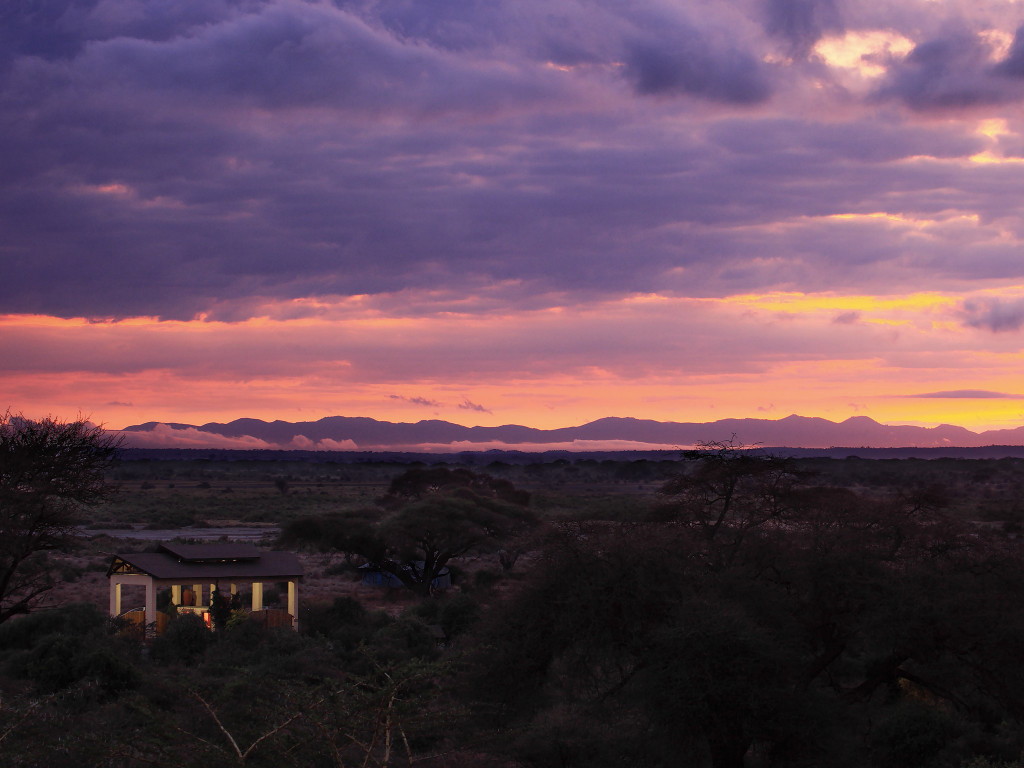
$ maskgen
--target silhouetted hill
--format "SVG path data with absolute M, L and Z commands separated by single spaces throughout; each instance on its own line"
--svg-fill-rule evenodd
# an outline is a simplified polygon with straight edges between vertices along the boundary
M 600 449 L 596 444 L 634 444 L 638 447 L 683 447 L 710 441 L 727 441 L 735 437 L 740 443 L 812 449 L 836 447 L 894 448 L 905 447 L 935 448 L 1024 445 L 1024 427 L 976 433 L 955 425 L 941 425 L 933 428 L 882 424 L 864 416 L 853 417 L 839 423 L 820 418 L 791 415 L 781 419 L 726 419 L 705 423 L 663 422 L 624 417 L 606 417 L 583 425 L 546 430 L 516 425 L 466 427 L 442 420 L 426 420 L 413 423 L 395 423 L 364 417 L 332 416 L 312 422 L 264 421 L 245 417 L 225 424 L 213 422 L 201 425 L 147 423 L 126 427 L 130 445 L 144 447 L 199 447 L 208 434 L 210 447 L 233 448 L 231 441 L 247 440 L 264 444 L 249 447 L 279 449 L 341 449 L 364 450 L 413 449 L 417 446 L 452 446 L 454 450 L 472 450 L 475 443 L 484 448 L 498 445 L 539 450 L 580 444 L 580 448 Z

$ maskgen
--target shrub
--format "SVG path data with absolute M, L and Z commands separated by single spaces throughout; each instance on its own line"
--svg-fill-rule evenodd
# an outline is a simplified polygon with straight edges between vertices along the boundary
M 0 624 L 0 651 L 7 649 L 27 649 L 33 647 L 42 636 L 58 633 L 72 636 L 82 637 L 108 625 L 108 618 L 95 605 L 88 603 L 71 603 L 58 610 L 41 611 Z
M 151 646 L 150 655 L 153 660 L 165 664 L 179 663 L 184 664 L 192 664 L 205 652 L 212 640 L 212 635 L 202 618 L 193 613 L 181 613 L 169 622 L 163 635 L 156 638 Z
M 438 618 L 441 626 L 445 633 L 446 637 L 451 638 L 463 633 L 471 627 L 479 620 L 481 612 L 479 604 L 468 595 L 456 595 L 442 603 Z
M 77 610 L 69 621 L 58 624 L 47 622 L 15 622 L 21 624 L 35 625 L 36 630 L 50 625 L 53 631 L 32 636 L 29 644 L 21 643 L 24 649 L 12 655 L 9 664 L 10 670 L 16 675 L 34 682 L 44 692 L 56 692 L 78 684 L 90 684 L 107 696 L 137 687 L 140 676 L 132 661 L 132 649 L 127 641 L 109 634 L 105 618 L 100 616 L 101 621 L 81 610 Z M 33 629 L 30 625 L 21 629 Z
M 872 763 L 881 768 L 914 768 L 932 765 L 936 757 L 957 736 L 954 722 L 943 710 L 914 701 L 898 703 L 888 712 L 886 717 L 878 722 L 871 735 Z
M 502 580 L 504 574 L 488 569 L 484 569 L 476 572 L 473 578 L 473 587 L 479 589 L 489 589 L 493 587 Z

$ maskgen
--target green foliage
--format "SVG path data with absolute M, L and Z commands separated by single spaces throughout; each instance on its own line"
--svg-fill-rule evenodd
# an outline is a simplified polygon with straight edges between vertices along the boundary
M 685 753 L 698 754 L 706 748 L 716 765 L 740 760 L 753 743 L 770 744 L 799 741 L 809 748 L 815 732 L 807 726 L 815 722 L 806 696 L 794 690 L 792 683 L 798 677 L 799 659 L 791 644 L 767 627 L 734 609 L 723 612 L 717 602 L 690 604 L 671 625 L 652 634 L 651 660 L 639 673 L 636 693 L 649 717 L 658 727 L 658 737 Z
M 488 569 L 483 569 L 476 571 L 473 575 L 472 584 L 473 590 L 489 590 L 496 586 L 504 578 L 503 574 L 497 571 Z
M 212 635 L 205 623 L 196 613 L 182 612 L 169 621 L 165 632 L 153 641 L 150 651 L 151 658 L 158 663 L 192 665 L 203 655 L 213 640 Z
M 317 603 L 306 603 L 301 610 L 300 623 L 304 633 L 325 639 L 329 643 L 338 657 L 351 663 L 356 657 L 356 652 L 360 647 L 370 644 L 374 634 L 394 621 L 390 616 L 381 611 L 369 612 L 357 601 L 348 597 L 338 597 L 331 604 Z
M 64 689 L 76 684 L 90 683 L 96 685 L 103 694 L 114 695 L 136 688 L 142 679 L 138 670 L 125 652 L 126 648 L 123 642 L 119 648 L 104 635 L 93 635 L 85 637 L 56 634 L 42 637 L 29 652 L 19 660 L 18 668 L 23 676 L 35 682 L 43 692 L 51 692 Z
M 219 632 L 225 631 L 232 612 L 232 596 L 216 587 L 211 594 L 210 603 L 210 611 L 214 627 Z M 277 600 L 272 601 L 268 600 L 268 604 L 273 604 Z
M 480 620 L 482 611 L 480 604 L 468 595 L 462 594 L 457 594 L 442 602 L 438 617 L 440 625 L 444 631 L 447 638 L 453 638 L 463 634 L 473 627 Z
M 440 626 L 447 641 L 465 633 L 479 621 L 482 611 L 480 604 L 467 594 L 456 594 L 418 603 L 407 613 L 430 625 Z
M 882 768 L 923 768 L 948 764 L 939 760 L 940 753 L 953 742 L 957 735 L 956 722 L 943 709 L 916 701 L 910 700 L 901 702 L 885 711 L 880 721 L 875 724 L 871 732 L 871 749 L 872 765 Z
M 220 499 L 225 513 L 243 515 L 238 499 L 258 500 L 259 514 L 295 522 L 296 540 L 351 554 L 351 568 L 373 548 L 396 561 L 423 552 L 429 538 L 475 537 L 470 551 L 510 548 L 527 553 L 499 588 L 399 602 L 409 609 L 397 619 L 350 598 L 301 602 L 300 633 L 268 629 L 238 613 L 215 638 L 196 617 L 179 616 L 143 656 L 137 647 L 109 635 L 103 613 L 90 608 L 33 614 L 0 625 L 0 743 L 6 764 L 76 768 L 80 765 L 250 766 L 429 765 L 468 766 L 692 766 L 696 768 L 915 768 L 1019 768 L 1024 731 L 1024 578 L 1015 541 L 994 528 L 962 526 L 964 479 L 983 474 L 993 504 L 1015 493 L 1020 463 L 801 461 L 781 474 L 737 463 L 729 510 L 714 533 L 722 503 L 681 492 L 666 523 L 639 512 L 672 472 L 695 480 L 700 463 L 580 461 L 494 466 L 501 479 L 527 486 L 545 518 L 557 513 L 563 520 L 528 540 L 503 538 L 504 517 L 513 531 L 532 524 L 492 486 L 454 482 L 368 508 L 405 466 L 175 462 L 129 467 L 154 499 L 182 498 L 205 516 Z M 482 583 L 502 575 L 477 563 L 455 561 Z M 949 490 L 950 511 L 935 506 L 937 481 Z M 696 498 L 708 503 L 702 518 L 679 510 Z M 274 477 L 288 477 L 288 494 L 275 490 Z
M 983 756 L 976 756 L 960 764 L 959 768 L 1024 768 L 1024 761 L 1020 760 L 1004 761 L 996 760 Z
M 531 510 L 506 500 L 520 497 L 508 483 L 469 472 L 411 470 L 395 480 L 392 494 L 386 505 L 390 511 L 364 510 L 314 518 L 298 518 L 283 528 L 279 543 L 292 546 L 311 545 L 323 551 L 333 550 L 358 555 L 420 594 L 429 594 L 435 581 L 452 559 L 474 551 L 493 551 L 503 542 L 536 526 L 539 521 Z
M 82 508 L 95 506 L 111 496 L 115 489 L 106 479 L 106 473 L 113 462 L 119 440 L 109 436 L 100 428 L 82 421 L 64 422 L 48 419 L 33 421 L 7 413 L 0 417 L 0 624 L 14 616 L 30 612 L 55 581 L 40 554 L 67 550 L 75 540 L 77 515 Z
M 70 603 L 58 609 L 37 612 L 0 625 L 0 653 L 15 650 L 31 649 L 41 637 L 58 634 L 74 637 L 80 637 L 92 634 L 107 627 L 109 623 L 109 618 L 92 603 Z
M 330 651 L 321 639 L 297 633 L 287 628 L 267 628 L 256 620 L 250 619 L 232 626 L 218 637 L 218 641 L 208 649 L 204 658 L 204 665 L 211 670 L 211 679 L 219 677 L 228 680 L 236 678 L 240 671 L 256 679 L 301 680 L 312 682 L 335 674 L 336 661 L 332 659 Z
M 411 616 L 404 616 L 383 626 L 370 637 L 366 647 L 372 658 L 393 663 L 406 663 L 416 660 L 430 660 L 439 657 L 438 639 L 427 624 Z
M 530 501 L 530 494 L 518 489 L 508 480 L 474 472 L 465 468 L 432 467 L 428 468 L 412 468 L 392 480 L 384 501 L 385 506 L 399 506 L 411 500 L 419 500 L 438 495 L 447 496 L 465 493 L 468 498 L 491 498 L 519 506 L 527 506 Z
M 55 692 L 77 685 L 92 685 L 105 695 L 115 695 L 138 686 L 140 675 L 133 660 L 137 651 L 128 640 L 110 636 L 110 621 L 92 604 L 72 604 L 61 610 L 35 614 L 4 624 L 0 629 L 0 651 L 8 669 L 13 675 L 33 681 L 42 692 Z

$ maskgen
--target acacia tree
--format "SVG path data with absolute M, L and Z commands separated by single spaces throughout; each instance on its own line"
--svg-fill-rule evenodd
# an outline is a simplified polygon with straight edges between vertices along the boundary
M 495 551 L 505 542 L 538 524 L 537 517 L 524 505 L 529 496 L 517 491 L 508 483 L 464 470 L 453 473 L 446 470 L 425 477 L 421 470 L 411 470 L 392 483 L 392 492 L 380 501 L 391 511 L 367 510 L 348 514 L 301 518 L 289 523 L 282 531 L 282 541 L 287 544 L 312 545 L 322 550 L 332 550 L 359 555 L 382 571 L 390 574 L 416 593 L 429 594 L 434 581 L 452 559 L 472 552 Z
M 749 533 L 784 518 L 790 510 L 794 492 L 806 479 L 790 459 L 767 454 L 737 442 L 734 437 L 731 441 L 701 443 L 696 450 L 685 452 L 682 471 L 662 485 L 661 493 L 669 499 L 656 513 L 656 518 L 678 521 L 702 534 L 717 565 L 726 564 L 734 558 Z
M 75 538 L 74 528 L 81 508 L 96 505 L 109 497 L 115 488 L 106 480 L 106 473 L 114 459 L 121 440 L 107 434 L 102 428 L 83 421 L 64 422 L 50 418 L 35 422 L 8 412 L 0 419 L 0 624 L 14 615 L 27 613 L 55 583 L 45 561 L 46 552 L 67 550 Z
M 525 508 L 492 499 L 478 497 L 469 492 L 458 496 L 430 498 L 405 507 L 381 521 L 378 531 L 386 545 L 386 556 L 375 563 L 380 569 L 393 575 L 414 591 L 426 594 L 451 559 L 472 552 L 494 551 L 500 544 L 537 523 L 535 516 Z

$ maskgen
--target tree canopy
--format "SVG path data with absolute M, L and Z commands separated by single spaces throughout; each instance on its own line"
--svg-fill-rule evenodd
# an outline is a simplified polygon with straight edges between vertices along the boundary
M 537 518 L 525 504 L 529 496 L 518 491 L 509 483 L 465 470 L 452 471 L 441 468 L 428 471 L 413 469 L 396 478 L 382 504 L 388 511 L 370 510 L 296 519 L 282 529 L 282 543 L 305 545 L 359 555 L 375 567 L 392 575 L 415 592 L 428 593 L 434 581 L 452 559 L 473 552 L 494 551 L 514 536 L 537 525 Z
M 120 441 L 100 428 L 84 421 L 62 422 L 54 419 L 28 420 L 7 412 L 0 420 L 0 624 L 16 614 L 27 613 L 54 584 L 45 562 L 45 552 L 66 549 L 73 542 L 78 510 L 100 503 L 115 490 L 106 478 Z

